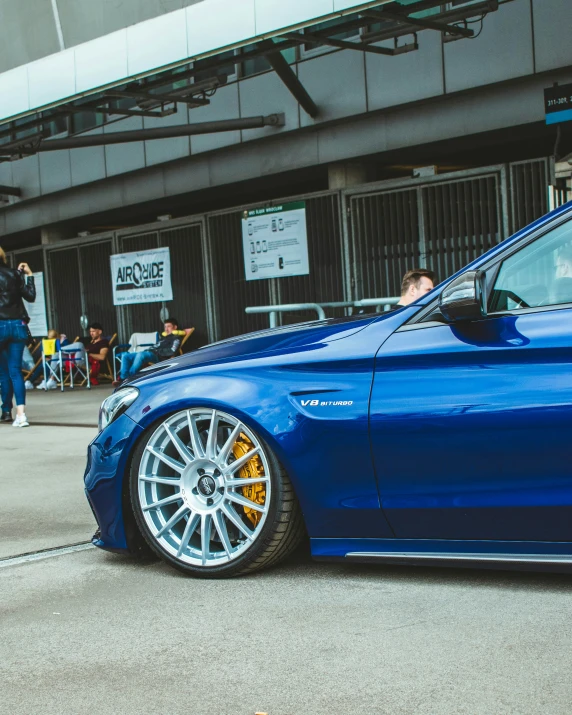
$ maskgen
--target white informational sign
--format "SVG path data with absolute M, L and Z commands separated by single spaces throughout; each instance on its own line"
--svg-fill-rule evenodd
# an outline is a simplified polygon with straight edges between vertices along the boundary
M 111 255 L 110 260 L 113 290 L 113 305 L 125 305 L 130 304 L 169 301 L 173 298 L 171 279 L 170 258 L 169 247 L 164 247 L 145 251 Z
M 44 282 L 43 272 L 33 273 L 36 291 L 36 300 L 32 303 L 24 301 L 25 307 L 30 318 L 29 329 L 33 337 L 46 337 L 48 330 L 47 315 L 46 308 Z
M 293 202 L 279 206 L 255 209 L 243 212 L 242 227 L 245 276 L 247 281 L 288 276 L 309 275 L 309 267 L 305 202 Z

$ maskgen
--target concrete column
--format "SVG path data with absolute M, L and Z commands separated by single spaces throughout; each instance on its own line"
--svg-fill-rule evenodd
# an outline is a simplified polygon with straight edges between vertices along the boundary
M 41 236 L 41 245 L 47 245 L 59 242 L 69 237 L 69 232 L 66 232 L 58 226 L 49 226 L 40 228 Z
M 362 184 L 367 182 L 367 167 L 363 164 L 355 162 L 346 162 L 333 164 L 328 166 L 328 179 L 329 189 L 333 190 L 337 190 Z

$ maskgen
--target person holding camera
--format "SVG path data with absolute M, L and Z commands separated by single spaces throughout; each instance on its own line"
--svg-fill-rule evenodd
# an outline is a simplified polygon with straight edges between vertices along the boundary
M 23 301 L 35 302 L 36 293 L 33 275 L 27 263 L 20 263 L 17 270 L 8 266 L 5 252 L 0 247 L 0 351 L 4 357 L 0 362 L 0 382 L 3 386 L 7 383 L 6 371 L 16 399 L 16 417 L 12 424 L 15 428 L 29 426 L 25 413 L 25 404 L 26 392 L 21 368 L 23 352 L 29 336 L 27 324 L 28 316 Z M 1 422 L 8 422 L 12 420 L 11 410 L 6 410 L 3 403 Z

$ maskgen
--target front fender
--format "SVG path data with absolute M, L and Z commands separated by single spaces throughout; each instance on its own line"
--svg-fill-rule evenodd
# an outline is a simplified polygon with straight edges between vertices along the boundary
M 392 533 L 381 511 L 376 481 L 370 455 L 368 429 L 368 405 L 373 373 L 373 350 L 372 355 L 351 361 L 338 361 L 291 365 L 265 364 L 260 360 L 246 361 L 210 370 L 179 372 L 157 376 L 138 385 L 141 395 L 126 413 L 144 430 L 177 411 L 199 406 L 219 409 L 240 419 L 268 443 L 287 471 L 299 500 L 310 536 L 390 537 Z

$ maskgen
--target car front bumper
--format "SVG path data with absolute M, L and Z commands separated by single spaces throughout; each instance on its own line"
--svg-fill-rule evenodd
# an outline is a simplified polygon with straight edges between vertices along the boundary
M 92 540 L 95 545 L 106 550 L 127 553 L 131 552 L 129 528 L 123 506 L 123 499 L 128 493 L 124 478 L 134 446 L 143 429 L 125 414 L 119 416 L 92 441 L 88 448 L 87 463 L 84 479 L 86 495 L 98 524 L 98 530 Z

